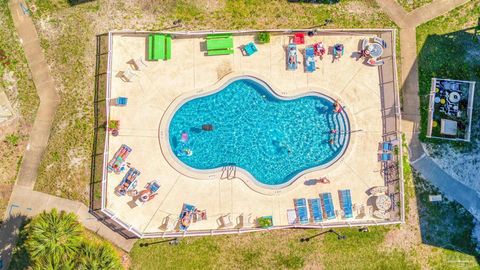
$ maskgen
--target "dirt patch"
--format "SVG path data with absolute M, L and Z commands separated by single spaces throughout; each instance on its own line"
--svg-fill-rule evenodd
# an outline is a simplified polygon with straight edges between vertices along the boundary
M 419 226 L 419 220 L 417 203 L 415 198 L 409 199 L 409 211 L 406 217 L 406 223 L 400 226 L 400 229 L 395 229 L 388 232 L 386 236 L 382 247 L 386 249 L 386 250 L 390 250 L 394 248 L 398 248 L 402 250 L 407 251 L 412 250 L 416 246 L 422 242 Z

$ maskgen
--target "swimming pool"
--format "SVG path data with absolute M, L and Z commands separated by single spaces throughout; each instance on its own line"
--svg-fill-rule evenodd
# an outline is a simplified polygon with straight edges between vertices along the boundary
M 233 165 L 246 171 L 262 186 L 273 187 L 283 187 L 295 179 L 297 175 L 309 169 L 327 167 L 337 160 L 344 153 L 349 141 L 349 121 L 345 112 L 339 113 L 333 112 L 333 99 L 314 92 L 304 96 L 288 99 L 276 95 L 266 83 L 255 78 L 246 76 L 230 80 L 225 86 L 214 92 L 188 100 L 179 105 L 169 124 L 168 135 L 171 149 L 178 160 L 189 167 L 198 170 L 209 170 Z

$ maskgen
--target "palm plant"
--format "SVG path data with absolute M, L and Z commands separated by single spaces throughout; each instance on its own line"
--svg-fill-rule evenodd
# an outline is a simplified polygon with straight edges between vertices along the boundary
M 53 269 L 68 269 L 71 261 L 81 243 L 82 237 L 82 227 L 78 222 L 75 214 L 67 213 L 63 211 L 59 212 L 55 209 L 50 212 L 43 212 L 36 217 L 25 227 L 27 234 L 27 238 L 25 242 L 27 249 L 34 264 L 34 268 Z
M 110 245 L 106 244 L 98 244 L 84 241 L 79 248 L 78 257 L 75 269 L 86 270 L 100 270 L 121 269 L 122 267 L 118 257 L 114 250 Z

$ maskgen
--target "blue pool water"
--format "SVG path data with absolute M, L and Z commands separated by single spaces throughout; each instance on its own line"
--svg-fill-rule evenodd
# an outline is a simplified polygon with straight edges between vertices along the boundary
M 180 161 L 192 168 L 201 170 L 219 168 L 230 165 L 234 165 L 247 171 L 260 183 L 271 186 L 286 184 L 297 174 L 310 168 L 327 165 L 334 161 L 344 150 L 349 139 L 348 134 L 349 128 L 348 119 L 345 113 L 333 113 L 333 100 L 319 95 L 306 96 L 293 99 L 282 99 L 272 93 L 266 84 L 250 77 L 244 77 L 232 81 L 221 90 L 212 94 L 195 98 L 181 105 L 174 114 L 169 127 L 169 139 L 172 150 Z M 213 131 L 204 131 L 202 125 L 212 125 Z M 338 130 L 335 134 L 330 133 L 332 129 Z M 332 138 L 334 143 L 329 143 Z

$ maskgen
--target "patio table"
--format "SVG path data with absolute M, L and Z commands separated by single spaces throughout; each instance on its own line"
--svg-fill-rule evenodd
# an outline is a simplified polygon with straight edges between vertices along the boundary
M 378 209 L 386 211 L 389 210 L 392 204 L 392 202 L 389 196 L 385 195 L 381 195 L 376 198 L 375 203 Z
M 372 43 L 368 45 L 368 49 L 371 57 L 376 58 L 380 57 L 383 53 L 383 49 L 381 45 L 377 43 Z

